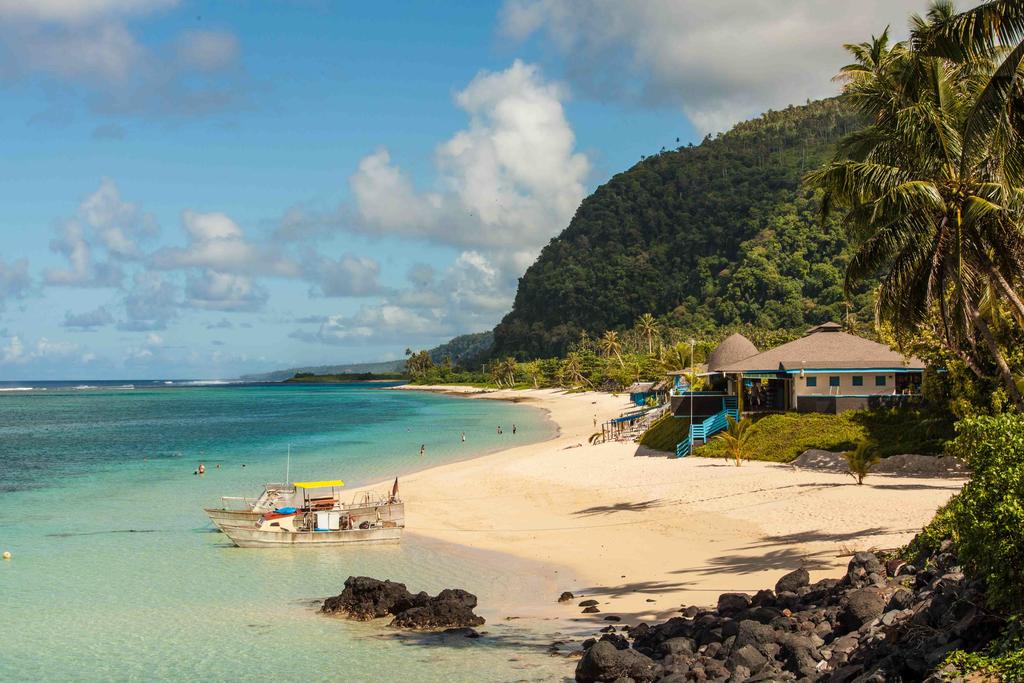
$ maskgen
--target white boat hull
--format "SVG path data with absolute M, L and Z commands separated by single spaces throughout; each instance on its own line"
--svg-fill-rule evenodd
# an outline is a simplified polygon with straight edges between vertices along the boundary
M 284 547 L 302 545 L 330 545 L 398 543 L 401 539 L 403 527 L 381 527 L 366 529 L 356 529 L 333 531 L 304 531 L 300 532 L 263 530 L 248 526 L 237 526 L 223 525 L 222 530 L 236 546 L 246 548 L 271 547 Z
M 353 525 L 357 526 L 364 521 L 368 521 L 372 523 L 377 521 L 404 523 L 404 503 L 399 502 L 382 505 L 346 505 L 341 509 L 351 517 Z M 259 522 L 263 513 L 249 510 L 237 510 L 214 508 L 203 509 L 212 522 L 220 531 L 224 531 L 224 526 L 237 526 L 241 527 L 254 526 Z
M 224 525 L 231 525 L 240 526 L 255 525 L 259 520 L 262 513 L 249 510 L 236 510 L 212 508 L 203 509 L 217 529 L 222 531 Z

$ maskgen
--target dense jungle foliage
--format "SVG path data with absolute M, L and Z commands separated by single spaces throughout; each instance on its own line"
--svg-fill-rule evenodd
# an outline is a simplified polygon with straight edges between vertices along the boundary
M 629 328 L 642 313 L 653 313 L 665 327 L 678 327 L 696 333 L 724 326 L 746 324 L 765 329 L 800 329 L 829 320 L 845 320 L 849 311 L 869 328 L 872 317 L 867 285 L 854 294 L 849 309 L 843 293 L 843 276 L 851 250 L 837 218 L 821 223 L 819 197 L 801 185 L 802 175 L 822 164 L 832 153 L 837 139 L 859 128 L 861 118 L 837 98 L 766 114 L 698 145 L 658 154 L 615 176 L 583 202 L 566 230 L 550 242 L 521 279 L 513 308 L 495 330 L 494 357 L 514 356 L 521 359 L 563 355 L 583 332 L 599 337 L 605 330 Z

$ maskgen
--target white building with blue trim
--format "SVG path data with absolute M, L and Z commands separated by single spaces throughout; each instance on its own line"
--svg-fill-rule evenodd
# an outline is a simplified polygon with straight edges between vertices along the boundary
M 839 413 L 848 410 L 906 403 L 919 397 L 925 363 L 921 359 L 903 354 L 886 345 L 844 332 L 841 325 L 830 322 L 811 328 L 802 338 L 741 359 L 719 364 L 713 363 L 714 353 L 709 359 L 708 374 L 725 380 L 724 393 L 737 397 L 741 412 L 786 411 Z

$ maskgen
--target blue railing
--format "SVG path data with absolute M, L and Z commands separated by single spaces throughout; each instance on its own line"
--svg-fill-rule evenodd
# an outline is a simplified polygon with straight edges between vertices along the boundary
M 705 443 L 709 437 L 728 428 L 728 418 L 739 421 L 738 405 L 736 396 L 725 396 L 723 400 L 723 410 L 705 419 L 699 423 L 691 423 L 689 430 L 688 438 L 677 444 L 676 449 L 677 458 L 685 457 L 692 453 L 694 441 L 698 439 Z

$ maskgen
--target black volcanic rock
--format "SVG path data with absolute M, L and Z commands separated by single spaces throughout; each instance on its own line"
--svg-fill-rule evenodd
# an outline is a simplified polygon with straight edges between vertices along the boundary
M 391 615 L 396 604 L 410 602 L 413 597 L 402 583 L 398 583 L 387 580 L 381 581 L 370 577 L 360 576 L 346 579 L 343 592 L 337 596 L 326 598 L 320 612 L 331 614 L 340 613 L 352 619 L 366 621 Z
M 601 640 L 589 648 L 577 664 L 575 675 L 576 681 L 583 683 L 609 683 L 621 680 L 631 680 L 637 683 L 648 683 L 656 680 L 661 673 L 661 667 L 650 658 L 632 649 L 620 650 L 609 640 Z
M 938 669 L 950 651 L 957 648 L 972 652 L 982 650 L 1006 627 L 1006 617 L 985 608 L 984 582 L 965 575 L 950 547 L 945 547 L 917 561 L 925 570 L 891 561 L 883 563 L 872 552 L 853 555 L 843 579 L 826 579 L 809 586 L 806 574 L 799 570 L 779 579 L 777 596 L 770 590 L 759 591 L 753 598 L 737 592 L 720 595 L 717 610 L 686 609 L 691 618 L 674 617 L 660 624 L 639 624 L 624 635 L 606 632 L 600 641 L 588 639 L 576 673 L 576 681 L 680 683 L 715 681 L 719 683 L 753 683 L 783 681 L 857 683 L 892 681 L 946 680 Z
M 409 592 L 404 584 L 367 577 L 349 577 L 341 594 L 325 600 L 320 612 L 328 614 L 336 614 L 363 621 L 390 616 L 394 617 L 390 624 L 394 628 L 421 630 L 466 629 L 484 624 L 485 620 L 472 612 L 477 604 L 476 596 L 462 589 L 445 589 L 433 597 L 424 592 L 413 594 Z

